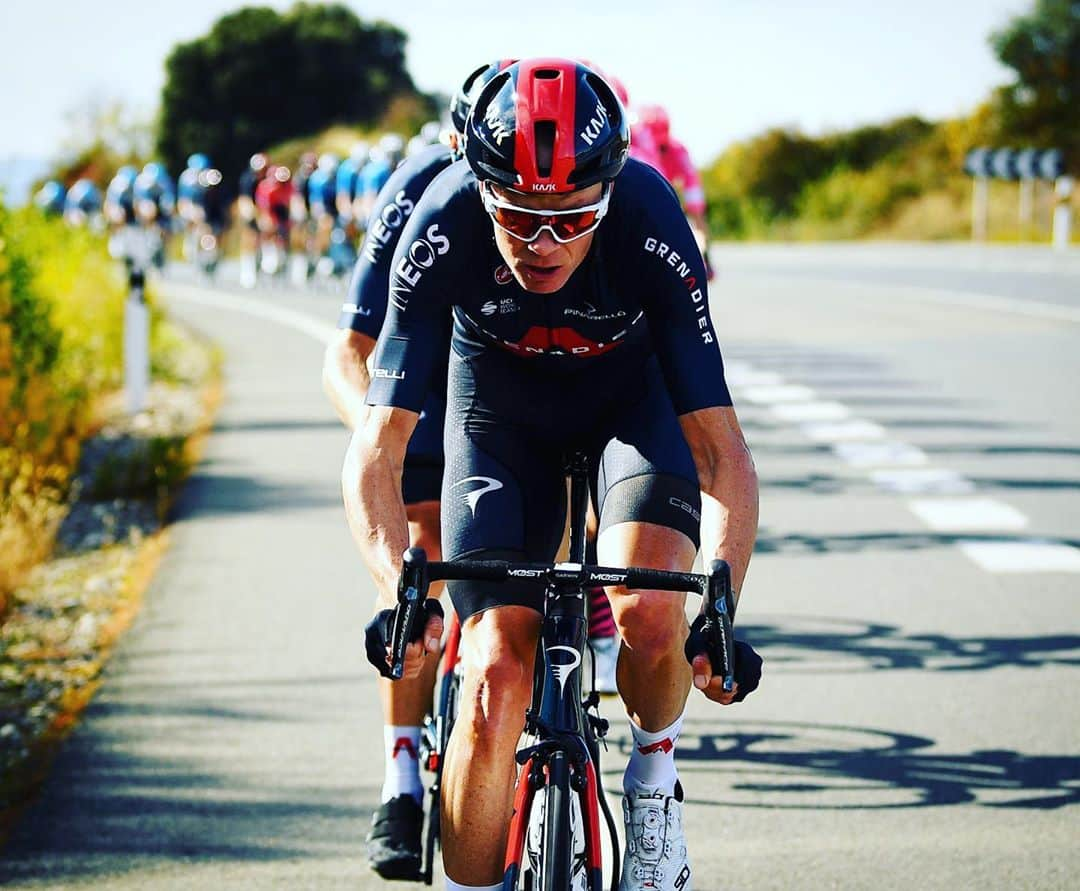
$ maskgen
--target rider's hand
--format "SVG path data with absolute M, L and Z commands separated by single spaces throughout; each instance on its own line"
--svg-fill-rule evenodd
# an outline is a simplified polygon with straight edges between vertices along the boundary
M 443 630 L 443 609 L 438 600 L 429 597 L 424 603 L 426 620 L 422 635 L 407 646 L 402 679 L 414 679 L 419 675 L 426 656 L 439 654 Z M 395 609 L 385 609 L 378 612 L 365 628 L 365 642 L 367 658 L 383 677 L 390 678 L 390 649 Z
M 758 687 L 762 672 L 762 659 L 746 641 L 736 640 L 734 650 L 735 686 L 733 692 L 724 692 L 723 687 L 723 678 L 719 675 L 714 676 L 711 662 L 707 654 L 699 646 L 694 644 L 694 627 L 687 642 L 687 656 L 693 655 L 691 662 L 694 685 L 709 699 L 726 705 L 741 701 Z

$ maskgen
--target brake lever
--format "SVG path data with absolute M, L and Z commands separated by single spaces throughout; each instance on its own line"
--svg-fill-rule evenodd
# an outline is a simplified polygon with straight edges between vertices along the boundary
M 733 626 L 735 604 L 732 590 L 730 568 L 727 562 L 720 560 L 712 560 L 709 566 L 708 581 L 704 607 L 705 622 L 702 630 L 708 647 L 708 654 L 714 673 L 721 676 L 723 690 L 729 693 L 735 690 L 735 671 L 734 660 L 735 648 Z
M 394 680 L 400 679 L 404 672 L 405 653 L 409 643 L 420 638 L 424 628 L 418 627 L 423 620 L 425 602 L 429 583 L 427 575 L 427 559 L 425 551 L 420 548 L 410 548 L 403 554 L 403 564 L 397 592 L 397 606 L 394 611 L 390 644 L 391 676 Z

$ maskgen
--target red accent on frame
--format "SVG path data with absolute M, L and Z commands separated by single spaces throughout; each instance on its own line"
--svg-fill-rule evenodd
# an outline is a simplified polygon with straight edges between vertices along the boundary
M 590 870 L 602 870 L 602 853 L 600 835 L 600 826 L 599 797 L 600 792 L 593 762 L 589 760 L 586 764 L 586 788 L 584 796 L 584 817 L 586 833 L 586 861 Z
M 453 671 L 459 660 L 459 652 L 461 636 L 461 629 L 456 610 L 451 610 L 450 622 L 445 645 L 443 651 L 439 671 L 440 678 Z
M 528 825 L 528 819 L 535 793 L 529 779 L 533 762 L 531 758 L 520 770 L 514 801 L 514 806 L 507 843 L 504 873 L 512 866 L 516 866 L 520 869 Z

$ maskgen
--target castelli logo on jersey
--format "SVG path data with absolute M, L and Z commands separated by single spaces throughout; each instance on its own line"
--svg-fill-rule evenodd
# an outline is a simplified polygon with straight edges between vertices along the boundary
M 494 270 L 494 278 L 496 283 L 500 285 L 505 285 L 511 282 L 513 278 L 512 272 L 506 264 L 502 264 Z

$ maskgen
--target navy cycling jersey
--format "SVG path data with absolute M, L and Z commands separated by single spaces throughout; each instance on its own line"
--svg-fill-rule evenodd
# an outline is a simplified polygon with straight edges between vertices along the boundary
M 394 254 L 387 315 L 378 343 L 368 403 L 421 411 L 430 377 L 447 351 L 445 323 L 448 308 L 454 312 L 453 349 L 458 356 L 478 356 L 488 352 L 510 353 L 545 375 L 577 374 L 596 362 L 608 373 L 621 367 L 639 369 L 656 356 L 677 414 L 731 403 L 715 331 L 709 314 L 705 266 L 675 192 L 655 169 L 630 159 L 615 181 L 608 213 L 597 229 L 589 253 L 561 290 L 551 294 L 533 294 L 520 287 L 495 246 L 492 222 L 483 208 L 477 182 L 467 164 L 453 165 L 433 181 L 414 210 Z
M 416 204 L 428 186 L 453 160 L 450 150 L 442 145 L 433 145 L 407 159 L 394 173 L 379 193 L 372 211 L 338 324 L 339 329 L 349 328 L 374 338 L 378 337 L 386 314 L 388 289 L 391 265 L 399 239 Z

